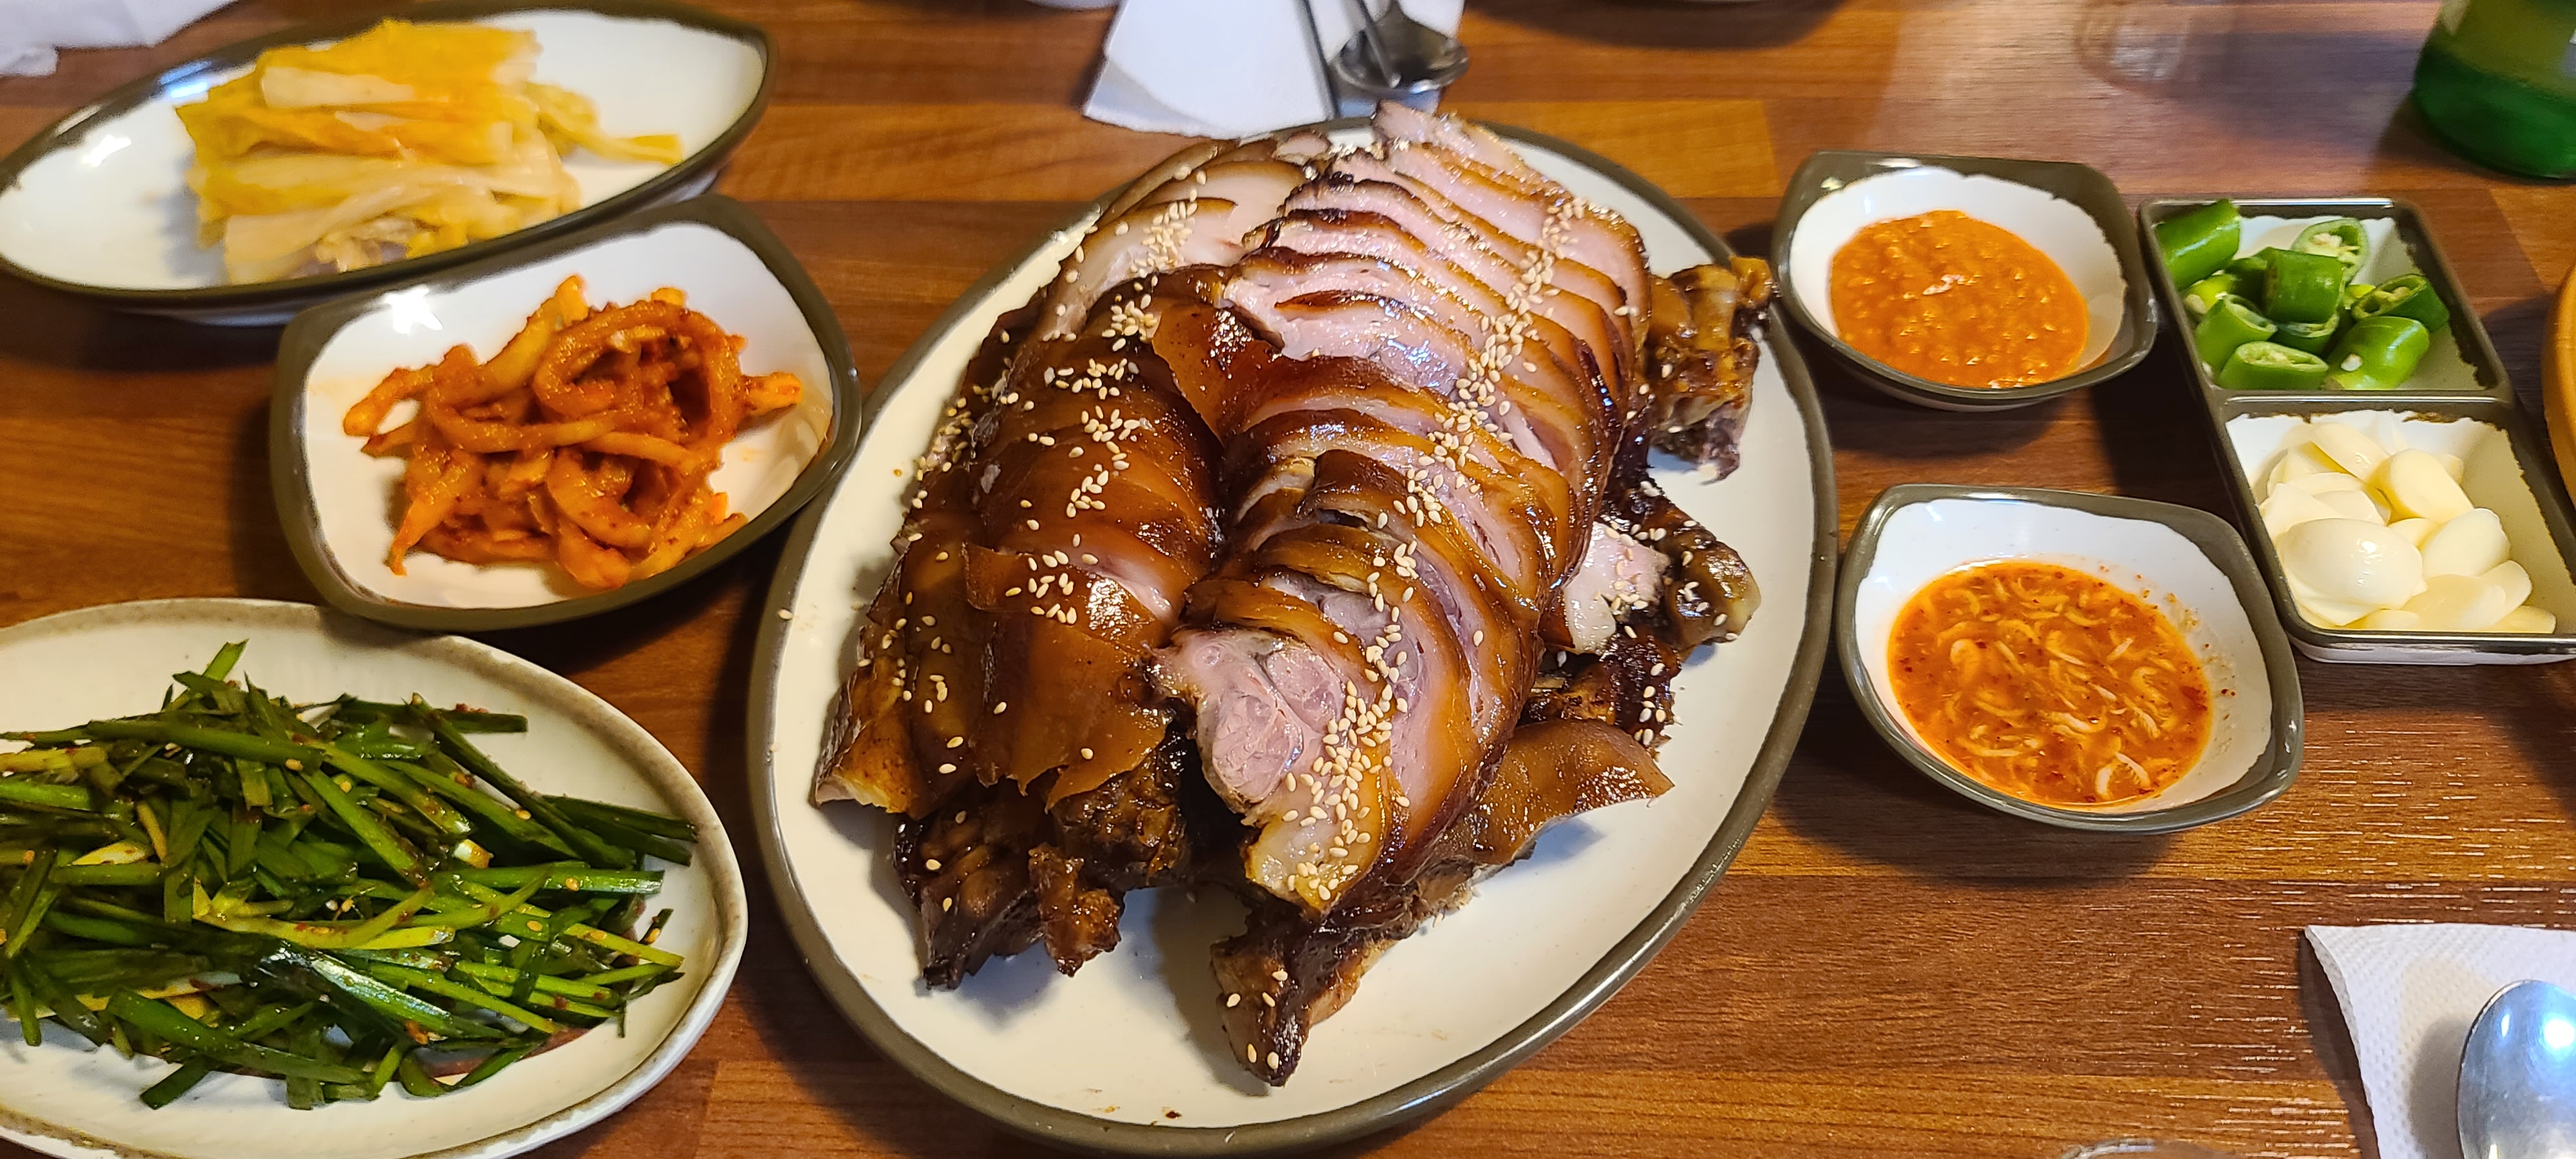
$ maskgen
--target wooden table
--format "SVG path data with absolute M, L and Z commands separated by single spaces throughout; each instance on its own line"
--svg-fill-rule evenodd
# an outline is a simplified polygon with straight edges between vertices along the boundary
M 1830 673 L 1791 773 L 1730 875 L 1670 948 L 1588 1023 L 1448 1114 L 1348 1152 L 1538 1156 L 2054 1156 L 2067 1145 L 2130 1133 L 2187 1138 L 2262 1157 L 2368 1153 L 2356 1075 L 2298 932 L 2305 924 L 2421 920 L 2567 924 L 2576 890 L 2576 669 L 2306 667 L 2306 775 L 2281 802 L 2248 817 L 2170 837 L 2124 839 L 2064 833 L 1977 810 L 1901 765 L 1874 737 Z M 2576 194 L 2471 170 L 2434 145 L 2403 102 L 2433 0 L 2310 0 L 2172 5 L 2145 0 L 1788 0 L 1715 8 L 1477 0 L 1463 30 L 1476 58 L 1451 107 L 1572 138 L 1660 182 L 1738 244 L 1762 254 L 1783 180 L 1812 149 L 1860 147 L 2077 159 L 2102 168 L 2132 196 L 2186 192 L 2398 195 L 2421 204 L 2521 384 L 2535 384 L 2549 289 L 2576 263 Z M 1077 111 L 1107 18 L 999 0 L 724 0 L 773 31 L 784 58 L 774 103 L 719 185 L 770 221 L 833 299 L 871 381 L 977 276 L 1176 143 L 1084 121 Z M 274 337 L 107 316 L 0 278 L 0 624 L 108 601 L 196 595 L 314 598 L 288 556 L 269 497 L 264 419 Z M 725 1010 L 691 1058 L 638 1105 L 546 1155 L 949 1157 L 1037 1153 L 935 1095 L 875 1053 L 824 1003 L 766 902 L 755 901 L 752 947 Z M 2087 394 L 2004 415 L 1952 416 L 1881 400 L 1811 349 L 1832 426 L 1845 527 L 1885 485 L 1920 480 L 2106 490 L 2227 510 L 2214 457 L 2172 340 L 2143 368 Z M 755 603 L 779 556 L 773 539 L 686 588 L 614 616 L 492 639 L 573 677 L 642 721 L 697 772 L 741 837 L 756 899 L 766 897 L 749 840 L 743 732 Z M 0 80 L 0 142 L 13 142 L 113 85 L 228 42 L 341 9 L 329 0 L 247 0 L 152 50 L 70 53 L 54 78 Z

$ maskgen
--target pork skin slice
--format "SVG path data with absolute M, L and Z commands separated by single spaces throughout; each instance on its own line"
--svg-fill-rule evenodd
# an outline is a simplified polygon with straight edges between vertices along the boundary
M 1216 446 L 1151 345 L 1160 309 L 1196 301 L 1184 277 L 1156 289 L 1181 264 L 1229 261 L 1307 172 L 1251 144 L 1187 149 L 1119 195 L 1047 288 L 988 337 L 924 458 L 896 561 L 859 631 L 857 666 L 835 705 L 815 800 L 852 799 L 898 812 L 924 935 L 925 977 L 951 986 L 994 953 L 1015 953 L 1041 935 L 1064 972 L 1114 945 L 1125 892 L 1174 880 L 1190 860 L 1189 824 L 1175 803 L 1197 771 L 1187 738 L 1173 734 L 1171 708 L 1147 681 L 1144 662 L 1180 622 L 1186 592 L 1217 560 Z
M 1368 965 L 1427 921 L 1466 902 L 1476 881 L 1528 855 L 1540 831 L 1574 813 L 1659 795 L 1670 787 L 1645 748 L 1624 732 L 1593 720 L 1553 720 L 1530 723 L 1515 731 L 1469 808 L 1437 838 L 1419 873 L 1402 883 L 1379 878 L 1319 922 L 1268 893 L 1249 894 L 1247 932 L 1218 944 L 1212 955 L 1230 1051 L 1251 1073 L 1274 1086 L 1283 1085 L 1298 1065 L 1307 1033 L 1349 1001 Z
M 1649 415 L 1658 447 L 1702 466 L 1703 472 L 1718 479 L 1733 473 L 1739 462 L 1738 445 L 1750 405 L 1760 349 L 1754 338 L 1763 324 L 1774 291 L 1768 265 L 1756 259 L 1735 258 L 1727 266 L 1697 265 L 1656 280 L 1653 290 L 1655 306 L 1647 338 L 1652 368 Z

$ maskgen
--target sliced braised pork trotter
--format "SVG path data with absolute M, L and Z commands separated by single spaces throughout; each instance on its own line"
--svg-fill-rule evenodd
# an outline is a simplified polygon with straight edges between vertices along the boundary
M 1136 889 L 1183 883 L 1192 872 L 1193 850 L 1182 797 L 1187 779 L 1196 776 L 1196 758 L 1184 739 L 1168 740 L 1146 761 L 1094 788 L 1059 799 L 1046 811 L 1051 840 L 1031 851 L 1030 868 L 1047 949 L 1062 972 L 1070 975 L 1087 959 L 1116 948 L 1125 893 Z
M 1009 956 L 1029 947 L 1039 934 L 1039 904 L 1030 877 L 1030 853 L 1047 836 L 1046 816 L 1038 802 L 1011 786 L 987 786 L 969 781 L 922 818 L 898 818 L 894 853 L 898 876 L 915 907 L 921 927 L 923 976 L 934 987 L 953 988 L 993 955 Z
M 1728 267 L 1694 266 L 1654 281 L 1652 310 L 1647 335 L 1652 405 L 1650 419 L 1658 447 L 1698 463 L 1718 477 L 1731 474 L 1739 462 L 1738 445 L 1751 400 L 1759 347 L 1754 340 L 1772 296 L 1773 285 L 1767 264 L 1755 259 L 1735 258 Z
M 1170 879 L 1191 857 L 1172 791 L 1182 772 L 1168 755 L 1173 710 L 1145 680 L 1143 664 L 1177 626 L 1186 592 L 1217 560 L 1216 445 L 1151 343 L 1163 310 L 1205 303 L 1182 265 L 1233 263 L 1307 172 L 1301 151 L 1284 160 L 1270 142 L 1190 146 L 1122 191 L 1029 306 L 1002 321 L 966 373 L 923 458 L 893 568 L 857 632 L 857 665 L 835 706 L 814 799 L 854 799 L 914 818 L 911 841 L 936 845 L 949 830 L 995 835 L 969 841 L 979 875 L 922 896 L 927 976 L 946 986 L 993 954 L 1016 952 L 1040 929 L 1065 971 L 1115 945 L 1123 892 Z
M 1308 1028 L 1345 1004 L 1374 957 L 1467 894 L 1558 817 L 1664 791 L 1651 754 L 1671 722 L 1671 680 L 1698 646 L 1738 633 L 1759 597 L 1741 560 L 1646 480 L 1650 443 L 1732 468 L 1769 281 L 1758 261 L 1653 277 L 1636 228 L 1546 177 L 1498 137 L 1465 122 L 1388 107 L 1368 144 L 1334 151 L 1317 135 L 1191 146 L 1122 190 L 1023 313 L 999 327 L 934 437 L 890 575 L 860 631 L 860 662 L 836 715 L 816 798 L 852 797 L 906 813 L 900 857 L 926 932 L 925 972 L 939 985 L 1041 936 L 1063 971 L 1115 946 L 1126 892 L 1184 880 L 1229 885 L 1248 899 L 1248 929 L 1215 952 L 1232 1052 L 1271 1084 L 1295 1069 Z
M 1706 644 L 1732 640 L 1746 628 L 1760 603 L 1760 589 L 1743 557 L 1673 502 L 1667 493 L 1643 475 L 1642 454 L 1632 476 L 1625 464 L 1606 504 L 1605 516 L 1624 526 L 1630 538 L 1656 548 L 1668 562 L 1661 591 L 1655 599 L 1657 620 L 1673 643 L 1686 652 Z
M 1380 877 L 1358 889 L 1322 921 L 1309 921 L 1297 907 L 1266 893 L 1247 890 L 1247 930 L 1215 947 L 1213 957 L 1230 1049 L 1252 1073 L 1274 1086 L 1282 1084 L 1297 1065 L 1308 1031 L 1342 1007 L 1378 955 L 1419 928 L 1424 921 L 1466 902 L 1475 881 L 1528 855 L 1537 835 L 1552 823 L 1581 811 L 1660 795 L 1670 787 L 1646 749 L 1618 728 L 1583 719 L 1525 723 L 1514 734 L 1468 809 L 1437 840 L 1416 874 L 1399 884 Z

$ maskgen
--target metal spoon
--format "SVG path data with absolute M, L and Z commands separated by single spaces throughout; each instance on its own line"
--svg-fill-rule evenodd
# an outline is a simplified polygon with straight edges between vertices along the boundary
M 2463 1047 L 2458 1093 L 2458 1134 L 2465 1159 L 2576 1159 L 2576 995 L 2545 981 L 2523 981 L 2508 987 L 2490 999 L 2473 1024 Z
M 1366 0 L 1347 0 L 1354 11 L 1358 31 L 1331 60 L 1332 71 L 1343 84 L 1360 93 L 1379 98 L 1401 98 L 1437 91 L 1454 82 L 1468 67 L 1468 53 L 1457 39 L 1413 20 L 1404 11 L 1400 0 L 1386 0 L 1386 11 L 1373 17 L 1368 11 Z

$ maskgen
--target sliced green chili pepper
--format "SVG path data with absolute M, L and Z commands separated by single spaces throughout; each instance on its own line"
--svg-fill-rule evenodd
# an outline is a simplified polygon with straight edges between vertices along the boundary
M 2345 323 L 2344 317 L 2339 313 L 2335 318 L 2319 323 L 2281 323 L 2271 341 L 2289 348 L 2321 356 L 2329 350 L 2341 333 Z
M 2348 311 L 2377 288 L 2371 284 L 2356 282 L 2347 283 L 2344 295 L 2344 307 Z
M 2266 283 L 2265 314 L 2276 321 L 2324 322 L 2333 318 L 2342 303 L 2343 290 L 2350 272 L 2339 260 L 2327 255 L 2282 251 L 2274 254 Z
M 2338 389 L 2363 390 L 2392 390 L 2405 382 L 2430 346 L 2430 332 L 2415 319 L 2385 315 L 2359 320 L 2350 326 L 2327 360 L 2330 366 L 2327 384 Z
M 2407 274 L 2390 280 L 2372 289 L 2370 293 L 2353 302 L 2351 309 L 2355 320 L 2381 316 L 2393 316 L 2410 318 L 2420 323 L 2430 332 L 2436 332 L 2447 326 L 2450 319 L 2449 309 L 2421 274 Z
M 2222 199 L 2167 219 L 2153 228 L 2170 275 L 2177 284 L 2189 285 L 2223 268 L 2235 255 L 2242 227 L 2236 203 Z
M 2259 289 L 2259 284 L 2234 273 L 2223 270 L 2190 284 L 2183 297 L 2185 308 L 2195 314 L 2205 314 L 2221 296 L 2232 294 L 2241 296 Z
M 2361 222 L 2351 218 L 2334 218 L 2308 225 L 2299 233 L 2290 249 L 2295 252 L 2333 257 L 2342 263 L 2348 272 L 2356 271 L 2365 263 L 2369 250 L 2367 235 Z
M 2194 348 L 2201 360 L 2214 370 L 2223 366 L 2228 355 L 2234 348 L 2247 342 L 2268 340 L 2278 328 L 2243 299 L 2234 295 L 2224 295 L 2214 303 L 2194 332 Z
M 2325 380 L 2329 368 L 2325 362 L 2314 354 L 2272 342 L 2258 341 L 2243 344 L 2233 350 L 2217 376 L 2221 386 L 2231 390 L 2313 390 Z

